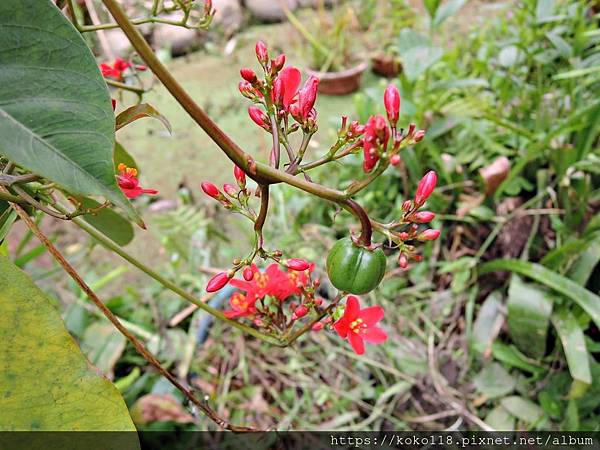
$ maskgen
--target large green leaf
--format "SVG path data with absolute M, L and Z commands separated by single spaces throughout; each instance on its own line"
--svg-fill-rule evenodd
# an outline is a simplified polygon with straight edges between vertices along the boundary
M 562 294 L 580 306 L 592 319 L 599 328 L 600 326 L 600 297 L 571 280 L 556 273 L 538 264 L 517 260 L 495 260 L 484 264 L 479 269 L 479 274 L 483 274 L 495 271 L 510 271 L 530 278 Z
M 0 430 L 40 430 L 131 431 L 135 430 L 126 406 L 117 389 L 86 360 L 73 339 L 66 330 L 57 310 L 24 272 L 18 269 L 5 257 L 0 256 L 0 365 Z
M 512 276 L 508 294 L 508 328 L 511 338 L 517 347 L 526 355 L 537 358 L 544 356 L 545 352 L 547 335 L 553 303 L 549 295 L 537 286 L 524 283 L 518 276 Z
M 114 143 L 115 120 L 108 91 L 92 54 L 79 33 L 50 0 L 2 0 L 0 4 L 0 137 L 0 153 L 16 163 L 59 184 L 71 193 L 103 196 L 128 212 L 130 218 L 140 221 L 135 211 L 118 187 L 112 158 Z

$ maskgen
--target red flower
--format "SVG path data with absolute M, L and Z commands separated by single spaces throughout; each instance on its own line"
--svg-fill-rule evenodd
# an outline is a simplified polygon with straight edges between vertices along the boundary
M 117 176 L 118 185 L 126 196 L 128 198 L 132 199 L 138 197 L 143 194 L 155 195 L 159 192 L 154 189 L 145 189 L 140 186 L 137 176 L 137 169 L 129 167 L 122 163 L 118 165 L 119 174 Z
M 251 265 L 252 277 L 249 281 L 245 280 L 251 276 L 246 269 L 244 275 L 244 280 L 235 279 L 231 281 L 231 285 L 246 292 L 246 295 L 260 299 L 268 295 L 283 301 L 293 295 L 301 294 L 301 288 L 308 283 L 309 277 L 306 271 L 301 272 L 295 271 L 285 272 L 281 270 L 277 264 L 272 264 L 262 273 L 255 265 Z M 313 270 L 311 265 L 309 270 Z
M 224 312 L 225 316 L 228 318 L 246 317 L 254 315 L 256 312 L 255 303 L 257 298 L 250 294 L 245 295 L 239 292 L 235 292 L 229 299 L 229 303 L 232 309 Z
M 273 97 L 276 102 L 280 101 L 285 111 L 288 111 L 289 107 L 295 100 L 301 80 L 301 73 L 296 67 L 285 67 L 279 74 L 274 84 L 273 91 Z
M 377 306 L 361 309 L 359 299 L 354 296 L 348 296 L 344 314 L 333 326 L 341 337 L 347 339 L 356 353 L 360 355 L 364 353 L 364 340 L 373 344 L 381 344 L 387 340 L 387 335 L 384 330 L 375 325 L 384 318 L 384 311 L 382 307 Z
M 118 80 L 122 80 L 124 72 L 130 67 L 131 67 L 131 63 L 120 58 L 116 58 L 111 64 L 105 63 L 100 63 L 100 67 L 103 77 L 114 78 Z M 145 70 L 146 68 L 141 69 L 142 65 L 139 70 Z

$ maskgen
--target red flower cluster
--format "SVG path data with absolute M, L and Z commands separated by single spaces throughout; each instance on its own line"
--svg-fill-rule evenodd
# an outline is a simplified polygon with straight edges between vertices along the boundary
M 128 199 L 132 199 L 138 197 L 143 194 L 154 195 L 158 194 L 158 191 L 154 189 L 145 189 L 140 186 L 140 183 L 137 177 L 138 172 L 137 169 L 129 167 L 122 163 L 118 165 L 119 174 L 117 176 L 118 185 L 121 189 Z
M 256 313 L 255 302 L 268 296 L 284 301 L 293 295 L 297 295 L 301 294 L 303 289 L 310 281 L 310 274 L 315 266 L 311 264 L 308 269 L 302 271 L 290 270 L 286 272 L 281 270 L 278 264 L 273 263 L 263 273 L 254 265 L 244 271 L 244 280 L 234 279 L 229 284 L 245 292 L 245 295 L 238 292 L 233 294 L 229 301 L 232 310 L 225 311 L 225 315 L 230 318 L 252 316 Z
M 374 344 L 381 344 L 387 340 L 387 335 L 385 331 L 375 325 L 384 318 L 384 309 L 380 306 L 375 306 L 361 309 L 359 299 L 354 296 L 348 296 L 345 309 L 344 314 L 333 326 L 334 328 L 341 337 L 347 339 L 354 350 L 357 354 L 361 355 L 365 352 L 364 341 Z
M 124 79 L 124 74 L 126 70 L 132 67 L 139 71 L 143 71 L 147 70 L 146 66 L 140 65 L 134 65 L 130 62 L 124 60 L 120 58 L 116 58 L 112 63 L 101 63 L 100 68 L 103 76 L 108 78 L 112 78 L 121 81 Z
M 241 94 L 257 103 L 267 107 L 265 97 L 270 94 L 272 101 L 282 116 L 289 114 L 303 127 L 314 128 L 317 113 L 314 108 L 319 80 L 313 76 L 309 77 L 301 88 L 301 72 L 295 67 L 284 67 L 285 61 L 285 55 L 280 55 L 273 59 L 269 58 L 267 46 L 260 40 L 256 45 L 256 55 L 259 62 L 267 74 L 272 77 L 272 86 L 269 91 L 268 84 L 259 79 L 254 71 L 249 68 L 242 68 L 239 73 L 243 79 L 239 84 Z M 265 111 L 257 106 L 250 106 L 248 112 L 253 122 L 269 132 L 271 128 L 270 121 Z
M 406 133 L 397 130 L 396 128 L 399 116 L 401 101 L 399 91 L 395 86 L 390 84 L 386 89 L 384 95 L 384 104 L 387 116 L 387 123 L 384 116 L 380 115 L 371 116 L 366 123 L 363 141 L 363 151 L 364 157 L 363 168 L 366 173 L 371 172 L 382 157 L 387 158 L 392 165 L 397 165 L 400 161 L 399 150 L 402 143 L 414 144 L 421 141 L 425 135 L 425 130 L 416 130 L 415 124 L 410 124 Z M 392 145 L 390 145 L 390 137 L 392 141 Z

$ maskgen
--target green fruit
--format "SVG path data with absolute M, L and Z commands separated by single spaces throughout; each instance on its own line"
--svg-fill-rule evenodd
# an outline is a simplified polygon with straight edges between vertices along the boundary
M 331 282 L 337 289 L 358 295 L 364 294 L 371 291 L 379 285 L 385 273 L 386 265 L 386 259 L 384 253 L 380 248 L 371 250 L 355 245 L 350 238 L 343 238 L 336 243 L 331 249 L 327 258 L 327 271 Z

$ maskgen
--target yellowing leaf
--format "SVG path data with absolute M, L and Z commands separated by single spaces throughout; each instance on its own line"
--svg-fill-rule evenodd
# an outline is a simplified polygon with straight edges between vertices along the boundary
M 87 431 L 135 431 L 134 426 L 124 402 L 117 389 L 88 362 L 65 327 L 57 310 L 26 274 L 13 265 L 6 257 L 0 256 L 0 430 Z M 122 448 L 140 448 L 134 445 Z

